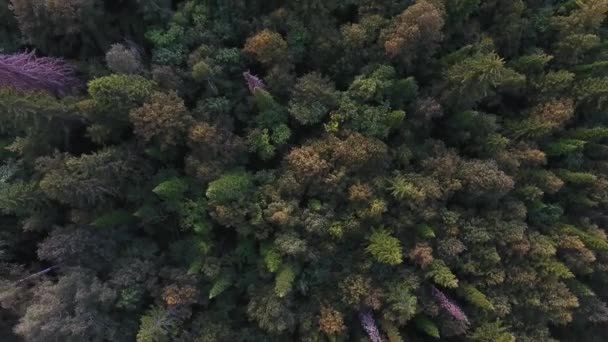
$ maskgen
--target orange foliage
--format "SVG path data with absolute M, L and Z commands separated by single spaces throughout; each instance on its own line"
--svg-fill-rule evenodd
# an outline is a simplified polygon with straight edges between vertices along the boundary
M 141 107 L 135 110 L 130 113 L 130 118 L 134 126 L 135 134 L 142 138 L 146 142 L 156 138 L 160 143 L 162 148 L 175 145 L 181 141 L 192 121 L 192 118 L 185 106 L 183 101 L 175 92 L 165 93 L 157 92 L 152 95 L 150 100 Z
M 405 10 L 398 16 L 393 21 L 390 27 L 382 33 L 381 37 L 386 53 L 391 57 L 396 57 L 403 51 L 407 50 L 420 49 L 434 50 L 435 46 L 442 38 L 441 30 L 444 24 L 443 14 L 443 9 L 438 5 L 425 0 L 420 0 Z
M 252 55 L 260 62 L 267 65 L 276 63 L 285 60 L 287 57 L 287 44 L 280 34 L 266 29 L 259 32 L 255 35 L 248 38 L 243 49 L 247 53 Z
M 323 306 L 320 313 L 319 324 L 320 330 L 329 335 L 339 334 L 346 329 L 342 313 L 331 308 Z

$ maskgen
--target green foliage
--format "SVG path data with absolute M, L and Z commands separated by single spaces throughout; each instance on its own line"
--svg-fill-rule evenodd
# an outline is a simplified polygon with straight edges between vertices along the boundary
M 188 184 L 183 180 L 179 178 L 172 178 L 161 183 L 156 186 L 152 191 L 157 195 L 164 200 L 169 201 L 176 201 L 182 197 L 184 193 L 188 190 Z
M 277 273 L 275 279 L 275 285 L 274 290 L 275 294 L 279 297 L 283 297 L 287 295 L 291 291 L 296 275 L 292 267 L 288 265 L 284 265 Z
M 35 182 L 12 182 L 7 184 L 3 182 L 0 186 L 0 210 L 5 214 L 9 214 L 20 215 L 28 212 L 42 205 L 38 187 Z
M 488 322 L 476 328 L 469 338 L 473 342 L 516 342 L 516 337 L 509 333 L 507 329 L 503 327 L 500 321 L 494 322 Z
M 460 286 L 462 293 L 463 297 L 472 304 L 482 309 L 487 310 L 494 310 L 494 306 L 483 293 L 471 285 L 466 284 Z
M 314 124 L 320 122 L 327 113 L 331 109 L 337 104 L 337 93 L 330 81 L 321 75 L 316 73 L 311 73 L 299 78 L 294 87 L 289 106 L 289 113 L 300 123 L 306 125 Z
M 203 61 L 199 61 L 199 62 L 195 64 L 192 68 L 192 76 L 196 81 L 201 82 L 207 79 L 210 75 L 212 71 L 210 67 L 207 63 Z
M 184 59 L 186 52 L 186 48 L 180 40 L 181 36 L 185 33 L 182 27 L 175 25 L 171 25 L 166 31 L 157 29 L 146 32 L 146 37 L 150 42 L 156 46 L 153 56 L 154 61 L 160 64 L 179 64 Z
M 391 265 L 399 265 L 402 261 L 402 255 L 403 253 L 401 244 L 399 240 L 391 235 L 387 230 L 378 230 L 373 232 L 369 238 L 369 245 L 365 250 L 373 256 L 375 260 L 381 263 L 385 263 Z
M 604 77 L 605 78 L 589 78 L 585 79 L 577 84 L 574 91 L 579 101 L 586 103 L 598 109 L 604 108 L 604 104 L 608 101 L 608 78 Z
M 141 319 L 139 330 L 137 334 L 137 342 L 161 342 L 170 341 L 176 325 L 175 321 L 166 310 L 160 307 L 152 307 Z
M 278 270 L 282 263 L 282 259 L 280 254 L 275 248 L 271 247 L 264 247 L 261 252 L 264 260 L 264 264 L 269 271 L 274 273 Z
M 203 237 L 207 237 L 211 229 L 210 224 L 205 216 L 207 206 L 207 202 L 202 195 L 199 199 L 193 200 L 188 199 L 178 204 L 178 212 L 180 220 L 180 227 L 185 230 L 190 230 Z
M 117 210 L 110 212 L 99 217 L 94 220 L 91 224 L 96 227 L 101 228 L 108 228 L 117 226 L 130 224 L 134 222 L 135 218 L 127 211 L 123 210 Z
M 414 79 L 399 80 L 395 78 L 396 73 L 393 67 L 383 65 L 378 67 L 370 73 L 361 75 L 355 78 L 345 95 L 339 100 L 339 107 L 332 120 L 345 123 L 347 127 L 351 128 L 368 135 L 385 138 L 389 133 L 400 125 L 406 116 L 402 106 L 405 102 L 403 96 L 411 98 L 415 95 L 416 88 Z M 410 92 L 404 94 L 403 91 Z
M 445 263 L 443 260 L 435 259 L 431 264 L 427 273 L 426 272 L 426 277 L 431 278 L 434 283 L 443 287 L 450 288 L 458 288 L 458 280 L 452 272 Z
M 440 338 L 440 334 L 439 329 L 435 324 L 435 323 L 428 318 L 424 316 L 418 316 L 415 320 L 415 322 L 416 328 L 423 332 L 429 336 L 435 338 Z
M 416 226 L 417 235 L 418 234 L 421 238 L 426 239 L 432 239 L 436 237 L 435 233 L 433 229 L 433 228 L 428 225 L 424 224 L 420 224 Z
M 116 304 L 118 308 L 122 308 L 128 310 L 133 310 L 137 308 L 142 299 L 143 291 L 139 289 L 135 288 L 128 288 L 121 291 L 119 300 Z
M 262 160 L 267 160 L 275 156 L 276 148 L 285 144 L 291 136 L 291 129 L 286 124 L 288 117 L 287 110 L 277 102 L 269 92 L 260 88 L 256 88 L 254 92 L 254 99 L 259 112 L 254 121 L 256 128 L 249 131 L 248 138 L 248 144 L 251 151 L 257 153 Z
M 165 28 L 154 27 L 145 33 L 145 38 L 154 45 L 152 59 L 155 63 L 169 65 L 179 65 L 185 60 L 188 53 L 188 47 L 195 46 L 202 43 L 205 38 L 205 27 L 208 23 L 208 9 L 205 5 L 191 2 L 183 4 L 173 16 L 168 24 Z M 172 12 L 167 9 L 162 9 L 157 2 L 149 5 L 163 15 Z M 167 24 L 164 21 L 162 25 Z
M 548 63 L 553 59 L 553 56 L 541 52 L 522 56 L 511 62 L 511 67 L 516 71 L 522 73 L 526 75 L 532 75 L 539 74 L 543 72 Z
M 538 78 L 538 80 L 534 81 L 535 85 L 541 92 L 545 94 L 554 96 L 565 92 L 569 90 L 572 86 L 575 78 L 575 74 L 565 70 L 559 70 L 557 71 L 550 71 Z
M 281 333 L 293 327 L 295 323 L 295 318 L 293 313 L 289 308 L 284 300 L 275 295 L 274 292 L 268 293 L 263 293 L 253 296 L 247 307 L 247 312 L 249 317 L 257 322 L 258 326 L 265 331 L 272 333 Z
M 280 124 L 274 128 L 271 136 L 270 137 L 271 142 L 275 144 L 276 145 L 282 145 L 286 143 L 288 143 L 287 142 L 291 136 L 291 130 L 288 126 L 284 124 Z
M 248 144 L 250 147 L 250 151 L 257 153 L 262 160 L 267 160 L 272 158 L 275 154 L 276 150 L 271 141 L 270 133 L 268 129 L 264 129 L 260 130 L 255 130 L 251 131 L 248 137 Z
M 575 172 L 567 170 L 557 170 L 557 174 L 560 178 L 566 182 L 575 184 L 580 185 L 589 184 L 593 184 L 597 180 L 597 176 L 589 173 L 583 172 Z
M 484 148 L 489 149 L 489 145 L 493 144 L 492 148 L 500 149 L 500 145 L 508 145 L 508 140 L 505 144 L 499 141 L 500 137 L 495 133 L 498 129 L 495 116 L 474 111 L 462 111 L 450 117 L 447 124 L 449 128 L 448 132 L 450 140 L 457 144 L 466 146 L 473 151 L 477 151 L 481 152 Z
M 547 155 L 552 156 L 562 156 L 571 154 L 582 150 L 586 143 L 586 142 L 582 140 L 570 139 L 561 139 L 546 146 L 544 150 Z
M 605 237 L 600 236 L 596 236 L 593 234 L 584 231 L 574 226 L 568 225 L 563 225 L 560 230 L 567 233 L 573 234 L 579 237 L 584 243 L 588 247 L 592 249 L 603 251 L 608 251 L 608 242 Z
M 129 126 L 129 111 L 143 104 L 152 94 L 156 86 L 155 82 L 139 75 L 117 74 L 113 74 L 108 76 L 99 77 L 88 82 L 88 90 L 91 96 L 91 100 L 86 100 L 79 103 L 79 108 L 85 116 L 95 123 L 87 128 L 90 137 L 97 143 L 103 143 L 114 140 L 119 140 L 120 137 Z
M 543 225 L 550 225 L 556 223 L 563 214 L 563 209 L 558 205 L 551 204 L 547 204 L 540 202 L 536 202 L 531 205 L 528 213 L 529 221 L 534 224 Z
M 383 331 L 386 335 L 388 339 L 389 342 L 402 342 L 404 341 L 399 331 L 398 327 L 394 325 L 391 322 L 384 320 L 381 321 L 381 326 Z
M 447 13 L 448 13 L 447 18 L 450 21 L 456 23 L 460 23 L 465 20 L 478 9 L 478 7 L 481 1 L 479 0 L 455 0 L 445 4 Z
M 608 49 L 606 27 L 608 0 L 527 1 L 523 0 L 294 1 L 94 0 L 0 0 L 0 278 L 1 336 L 8 341 L 340 341 L 366 339 L 392 342 L 430 340 L 522 342 L 604 340 L 608 306 L 603 302 L 608 286 L 608 241 L 606 208 L 608 203 Z M 68 92 L 55 95 L 28 90 L 31 84 L 53 80 L 54 66 L 42 57 L 64 58 L 78 80 Z M 36 52 L 37 60 L 25 61 L 13 56 L 20 44 Z M 253 74 L 261 80 L 254 90 L 243 76 Z
M 57 118 L 69 118 L 74 109 L 69 102 L 59 100 L 55 98 L 50 94 L 39 92 L 29 92 L 23 93 L 9 87 L 0 88 L 0 108 L 2 111 L 0 118 L 0 131 L 4 133 L 22 134 L 24 132 L 43 128 L 50 125 L 51 121 Z
M 111 148 L 78 157 L 66 155 L 57 155 L 38 160 L 38 169 L 45 172 L 45 176 L 40 181 L 39 185 L 41 190 L 50 198 L 77 208 L 86 207 L 93 207 L 106 201 L 120 197 L 127 184 L 135 182 L 145 165 L 138 163 L 138 159 L 130 151 Z
M 412 277 L 403 279 L 390 283 L 389 290 L 385 298 L 387 306 L 383 316 L 388 320 L 396 322 L 400 325 L 404 325 L 416 315 L 418 307 L 418 299 L 415 295 L 414 292 L 418 286 L 418 279 Z
M 551 260 L 549 261 L 544 261 L 539 264 L 540 268 L 539 273 L 544 276 L 550 277 L 554 277 L 560 279 L 567 279 L 574 278 L 574 275 L 567 266 L 560 262 Z
M 478 53 L 473 55 L 450 66 L 446 73 L 449 94 L 453 97 L 455 102 L 462 103 L 468 107 L 469 104 L 474 104 L 493 94 L 496 89 L 501 86 L 516 85 L 523 81 L 525 77 L 506 67 L 503 59 L 495 53 Z
M 419 198 L 424 197 L 423 191 L 417 187 L 415 185 L 407 175 L 398 174 L 394 178 L 389 181 L 390 183 L 388 190 L 390 190 L 392 195 L 397 199 L 402 200 L 410 200 Z
M 608 128 L 599 126 L 601 127 L 585 128 L 578 128 L 568 132 L 568 136 L 573 139 L 585 141 L 587 142 L 592 141 L 597 141 L 605 137 L 608 137 Z
M 572 279 L 568 281 L 568 286 L 577 297 L 595 297 L 596 295 L 588 286 L 576 280 Z
M 237 201 L 245 198 L 246 195 L 253 187 L 252 177 L 247 173 L 243 171 L 232 171 L 234 172 L 226 173 L 219 178 L 209 183 L 206 193 L 207 198 L 211 201 L 216 202 L 224 202 Z
M 108 76 L 97 78 L 88 83 L 88 90 L 92 98 L 98 106 L 104 109 L 112 106 L 112 110 L 121 109 L 125 108 L 127 110 L 143 103 L 152 93 L 156 83 L 138 75 L 113 74 Z
M 210 290 L 209 291 L 209 299 L 212 299 L 218 296 L 228 289 L 232 284 L 233 283 L 232 278 L 231 276 L 223 274 L 221 274 L 218 279 L 215 280 Z
M 260 88 L 256 88 L 254 92 L 254 97 L 256 105 L 261 114 L 269 118 L 265 118 L 264 123 L 268 125 L 272 125 L 272 124 L 282 120 L 283 118 L 280 105 L 276 102 L 272 95 L 267 91 Z

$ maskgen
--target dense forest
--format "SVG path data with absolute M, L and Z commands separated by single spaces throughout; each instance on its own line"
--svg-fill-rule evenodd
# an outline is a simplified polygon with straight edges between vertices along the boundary
M 367 341 L 371 342 L 442 341 L 503 342 L 606 341 L 608 334 L 608 28 L 608 0 L 0 0 L 0 341 L 97 342 Z

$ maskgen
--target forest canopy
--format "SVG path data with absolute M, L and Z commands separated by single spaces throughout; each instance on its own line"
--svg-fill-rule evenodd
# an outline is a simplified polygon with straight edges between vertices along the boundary
M 0 341 L 66 341 L 206 342 L 259 341 L 447 341 L 502 342 L 603 341 L 608 327 L 608 12 L 608 0 L 29 0 L 0 0 Z

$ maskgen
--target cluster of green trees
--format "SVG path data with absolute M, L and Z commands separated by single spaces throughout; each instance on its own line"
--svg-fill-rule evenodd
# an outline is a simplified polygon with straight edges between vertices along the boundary
M 201 341 L 413 341 L 532 342 L 605 340 L 608 321 L 608 51 L 608 0 L 202 0 L 0 0 L 0 297 L 0 334 L 2 341 Z M 38 86 L 18 57 L 27 58 L 44 80 L 43 60 L 56 66 L 63 57 L 75 71 L 60 91 Z

